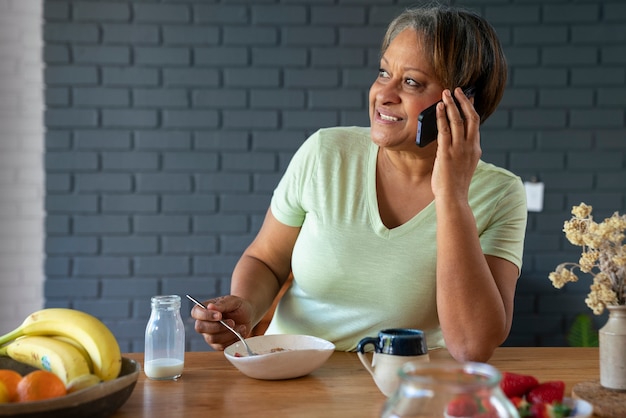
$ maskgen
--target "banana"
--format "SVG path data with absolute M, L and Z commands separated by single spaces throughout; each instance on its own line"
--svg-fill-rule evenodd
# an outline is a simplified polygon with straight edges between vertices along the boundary
M 72 338 L 60 335 L 55 335 L 50 337 L 58 340 L 63 341 L 72 345 L 82 354 L 86 361 L 89 367 L 90 372 L 93 372 L 93 363 L 88 353 L 82 345 Z
M 58 335 L 71 338 L 84 347 L 93 364 L 93 373 L 104 381 L 115 379 L 120 373 L 122 361 L 120 349 L 115 337 L 105 324 L 95 317 L 82 311 L 64 308 L 46 308 L 30 314 L 18 328 L 0 337 L 0 347 L 7 343 L 25 335 Z
M 17 339 L 4 347 L 0 348 L 0 354 L 5 354 L 14 360 L 44 370 L 54 373 L 62 380 L 65 385 L 81 376 L 89 375 L 90 371 L 88 365 L 83 356 L 74 346 L 66 342 L 43 336 L 25 336 Z

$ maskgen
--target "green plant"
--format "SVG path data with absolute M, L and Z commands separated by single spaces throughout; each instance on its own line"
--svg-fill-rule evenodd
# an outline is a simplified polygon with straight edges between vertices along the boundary
M 590 316 L 585 314 L 580 314 L 575 317 L 568 334 L 567 338 L 569 345 L 573 347 L 598 347 L 599 343 L 598 337 L 598 333 L 593 326 Z

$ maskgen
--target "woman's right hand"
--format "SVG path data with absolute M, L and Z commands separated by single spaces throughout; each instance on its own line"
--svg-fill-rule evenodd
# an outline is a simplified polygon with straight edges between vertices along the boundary
M 195 320 L 195 331 L 201 334 L 206 342 L 214 349 L 221 351 L 239 339 L 218 321 L 222 320 L 245 337 L 252 331 L 251 305 L 247 301 L 239 297 L 231 295 L 211 299 L 203 302 L 207 309 L 203 309 L 195 304 L 191 311 L 191 315 Z

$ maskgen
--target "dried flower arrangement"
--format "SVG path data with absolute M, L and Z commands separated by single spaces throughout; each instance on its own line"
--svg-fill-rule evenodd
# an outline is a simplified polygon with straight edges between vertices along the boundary
M 620 215 L 616 212 L 609 218 L 600 223 L 594 222 L 591 213 L 593 207 L 582 203 L 571 210 L 573 216 L 569 221 L 565 221 L 563 230 L 570 243 L 582 247 L 582 254 L 578 263 L 568 262 L 558 265 L 555 271 L 548 274 L 553 286 L 560 289 L 567 283 L 578 281 L 578 276 L 574 273 L 575 269 L 593 275 L 593 282 L 590 287 L 590 292 L 585 300 L 588 307 L 592 309 L 594 314 L 601 315 L 606 306 L 626 304 L 626 246 L 623 242 L 625 237 L 626 223 L 626 215 Z

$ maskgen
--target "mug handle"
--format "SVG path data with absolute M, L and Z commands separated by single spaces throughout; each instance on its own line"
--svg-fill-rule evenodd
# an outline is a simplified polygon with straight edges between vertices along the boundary
M 369 337 L 365 337 L 359 342 L 357 346 L 357 354 L 361 362 L 368 372 L 374 377 L 373 360 L 373 356 L 371 361 L 369 360 L 367 355 L 365 352 L 365 347 L 370 344 L 374 345 L 375 349 L 378 341 L 376 338 Z

